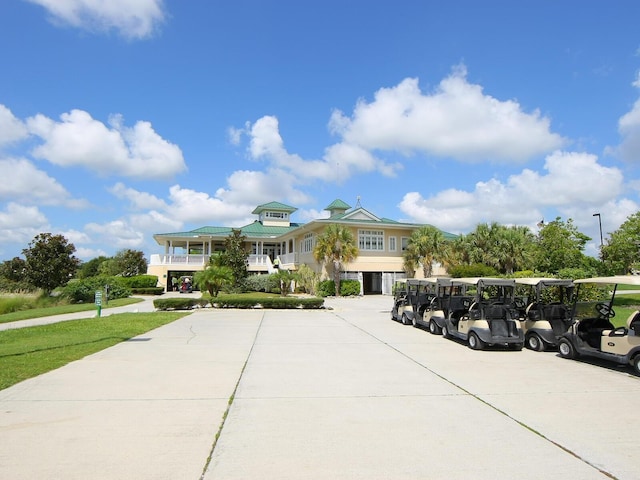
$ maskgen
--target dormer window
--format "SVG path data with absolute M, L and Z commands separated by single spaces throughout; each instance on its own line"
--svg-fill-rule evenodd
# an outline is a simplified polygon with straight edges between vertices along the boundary
M 289 218 L 289 214 L 285 212 L 284 212 L 265 211 L 267 212 L 264 212 L 264 217 L 270 219 L 286 220 Z

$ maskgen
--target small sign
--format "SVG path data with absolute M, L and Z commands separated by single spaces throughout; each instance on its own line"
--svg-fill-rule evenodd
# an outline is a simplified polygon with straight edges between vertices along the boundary
M 95 294 L 95 304 L 98 306 L 102 305 L 102 295 L 103 295 L 102 291 L 96 291 Z

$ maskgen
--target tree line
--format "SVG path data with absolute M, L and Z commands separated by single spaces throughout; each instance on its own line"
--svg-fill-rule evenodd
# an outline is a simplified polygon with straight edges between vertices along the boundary
M 147 262 L 142 251 L 127 249 L 119 250 L 113 257 L 99 256 L 87 262 L 82 262 L 75 254 L 77 248 L 62 235 L 56 235 L 49 233 L 39 233 L 22 251 L 23 257 L 15 257 L 0 264 L 0 289 L 7 291 L 26 291 L 41 290 L 47 294 L 59 287 L 65 286 L 71 279 L 76 278 L 82 279 L 98 276 L 114 276 L 131 277 L 145 274 L 147 270 Z

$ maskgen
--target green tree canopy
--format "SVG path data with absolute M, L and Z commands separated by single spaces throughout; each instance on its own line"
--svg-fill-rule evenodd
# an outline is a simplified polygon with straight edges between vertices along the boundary
M 352 233 L 347 227 L 337 224 L 329 224 L 321 235 L 318 236 L 313 252 L 316 261 L 325 265 L 331 265 L 333 272 L 333 277 L 335 285 L 335 295 L 340 297 L 340 275 L 344 264 L 352 261 L 357 258 L 359 251 Z
M 75 274 L 80 262 L 74 255 L 77 248 L 62 235 L 53 235 L 49 233 L 39 233 L 22 252 L 26 261 L 26 276 L 30 284 L 49 293 L 58 287 L 66 285 L 70 278 Z
M 407 247 L 404 254 L 405 271 L 409 267 L 415 269 L 418 264 L 422 265 L 423 270 L 423 274 L 425 278 L 432 276 L 433 262 L 442 262 L 446 257 L 449 246 L 449 242 L 445 239 L 444 234 L 438 229 L 430 225 L 425 225 L 414 231 L 409 238 Z
M 13 259 L 5 261 L 0 264 L 0 276 L 12 282 L 16 282 L 17 283 L 25 281 L 26 277 L 26 272 L 27 266 L 25 260 L 19 257 L 14 257 Z
M 591 238 L 579 232 L 571 219 L 566 222 L 562 221 L 559 216 L 553 221 L 544 225 L 540 231 L 538 236 L 537 245 L 535 256 L 535 270 L 556 274 L 562 269 L 573 268 L 582 268 L 589 263 L 583 252 L 586 244 Z
M 100 256 L 83 263 L 79 266 L 78 275 L 79 278 L 88 278 L 96 276 L 100 274 L 100 265 L 109 259 L 105 256 Z
M 233 276 L 233 286 L 238 289 L 241 286 L 242 282 L 248 275 L 247 262 L 249 254 L 245 249 L 246 236 L 242 235 L 240 230 L 234 229 L 230 235 L 224 239 L 224 252 L 220 261 L 231 269 Z
M 628 217 L 624 223 L 614 232 L 610 234 L 606 244 L 602 247 L 601 257 L 608 271 L 615 274 L 627 274 L 633 269 L 640 269 L 640 212 L 636 212 Z
M 518 226 L 504 226 L 494 222 L 490 224 L 484 223 L 477 225 L 475 230 L 466 235 L 460 237 L 452 243 L 452 253 L 448 264 L 452 266 L 473 265 L 481 264 L 486 265 L 503 274 L 511 274 L 517 270 L 532 268 L 535 249 L 535 237 L 528 227 Z

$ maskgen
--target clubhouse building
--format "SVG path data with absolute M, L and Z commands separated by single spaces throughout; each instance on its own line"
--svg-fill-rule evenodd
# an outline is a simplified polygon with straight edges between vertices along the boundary
M 353 208 L 341 200 L 336 200 L 324 209 L 329 212 L 329 217 L 315 220 L 305 224 L 291 222 L 290 217 L 298 209 L 278 202 L 272 202 L 258 206 L 252 211 L 258 217 L 254 222 L 240 228 L 224 227 L 203 227 L 187 232 L 154 234 L 154 239 L 164 249 L 164 253 L 151 255 L 148 270 L 149 274 L 158 276 L 159 282 L 164 287 L 170 286 L 170 278 L 190 275 L 207 267 L 210 254 L 224 249 L 224 240 L 238 229 L 245 238 L 245 249 L 249 252 L 248 269 L 250 274 L 273 273 L 279 268 L 294 271 L 304 264 L 322 274 L 323 278 L 331 278 L 323 266 L 314 259 L 313 250 L 317 239 L 329 224 L 341 224 L 351 230 L 359 250 L 358 258 L 343 266 L 342 278 L 359 280 L 362 294 L 390 294 L 394 281 L 407 276 L 403 267 L 403 254 L 412 233 L 424 225 L 398 222 L 390 219 L 378 217 L 358 204 Z M 456 238 L 453 234 L 443 232 L 445 238 Z M 439 264 L 434 269 L 438 273 Z

